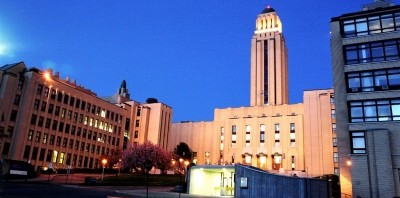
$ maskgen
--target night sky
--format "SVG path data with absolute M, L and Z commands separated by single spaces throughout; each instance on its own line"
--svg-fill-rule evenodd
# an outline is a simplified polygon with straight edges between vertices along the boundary
M 250 42 L 255 29 L 255 21 L 258 14 L 268 5 L 275 9 L 281 19 L 289 56 L 289 99 L 291 104 L 303 102 L 303 90 L 332 88 L 329 24 L 331 18 L 350 12 L 361 11 L 361 5 L 374 2 L 371 0 L 306 0 L 302 1 L 276 0 L 265 1 L 257 0 L 77 0 L 0 0 L 0 65 L 24 61 L 27 67 L 36 67 L 41 69 L 52 68 L 60 73 L 61 78 L 69 77 L 76 80 L 78 84 L 90 89 L 100 96 L 110 96 L 116 93 L 122 81 L 126 80 L 132 100 L 144 103 L 148 97 L 153 97 L 173 108 L 173 121 L 213 121 L 213 109 L 218 108 L 249 106 L 250 64 Z

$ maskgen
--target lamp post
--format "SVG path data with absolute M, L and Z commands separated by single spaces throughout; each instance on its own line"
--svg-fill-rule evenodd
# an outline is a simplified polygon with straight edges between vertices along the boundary
M 179 182 L 180 188 L 177 190 L 179 190 L 179 194 L 178 194 L 180 198 L 181 191 L 183 191 L 182 179 L 181 178 L 182 174 L 181 169 L 181 165 L 183 161 L 183 160 L 181 157 L 179 160 Z
M 107 163 L 107 159 L 103 159 L 102 162 L 103 167 L 102 174 L 102 181 L 104 178 L 104 172 L 105 166 Z
M 146 197 L 148 197 L 148 191 L 149 183 L 148 185 L 149 177 L 149 172 L 152 168 L 153 166 L 152 162 L 148 160 L 149 161 L 146 161 L 145 167 L 146 183 Z
M 120 175 L 121 163 L 121 161 L 123 160 L 119 159 L 118 166 L 118 177 Z

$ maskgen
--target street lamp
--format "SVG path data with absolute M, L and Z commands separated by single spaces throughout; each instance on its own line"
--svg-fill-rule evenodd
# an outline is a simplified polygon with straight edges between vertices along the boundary
M 179 194 L 178 194 L 180 198 L 181 191 L 183 191 L 182 178 L 181 180 L 182 175 L 181 168 L 183 167 L 181 167 L 183 160 L 181 157 L 179 160 L 179 180 L 180 188 L 177 190 L 179 190 Z
M 352 160 L 351 162 L 350 157 L 348 157 L 346 161 L 347 166 L 349 166 L 349 168 L 352 164 Z
M 152 169 L 153 165 L 151 161 L 149 160 L 147 160 L 145 166 L 146 183 L 146 197 L 148 197 L 148 193 L 149 183 L 148 185 L 149 177 L 149 171 Z
M 103 159 L 102 162 L 103 167 L 102 176 L 102 181 L 104 178 L 104 172 L 105 166 L 107 163 L 107 159 Z
M 120 175 L 121 163 L 121 161 L 123 160 L 119 159 L 118 166 L 118 177 Z

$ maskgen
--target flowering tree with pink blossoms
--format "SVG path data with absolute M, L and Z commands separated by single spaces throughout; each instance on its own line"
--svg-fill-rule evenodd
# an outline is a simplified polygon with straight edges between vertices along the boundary
M 125 150 L 122 155 L 122 165 L 124 168 L 135 169 L 136 171 L 140 171 L 144 172 L 152 167 L 160 169 L 163 174 L 167 169 L 169 169 L 171 165 L 171 159 L 174 157 L 171 153 L 148 141 L 146 143 L 140 144 L 135 145 Z

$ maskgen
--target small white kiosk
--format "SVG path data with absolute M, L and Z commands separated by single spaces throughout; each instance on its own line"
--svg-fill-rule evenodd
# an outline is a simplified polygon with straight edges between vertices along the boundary
M 195 195 L 211 196 L 228 197 L 234 197 L 234 183 L 235 165 L 200 165 L 198 166 L 194 166 L 190 167 L 188 174 L 187 181 L 188 193 Z

